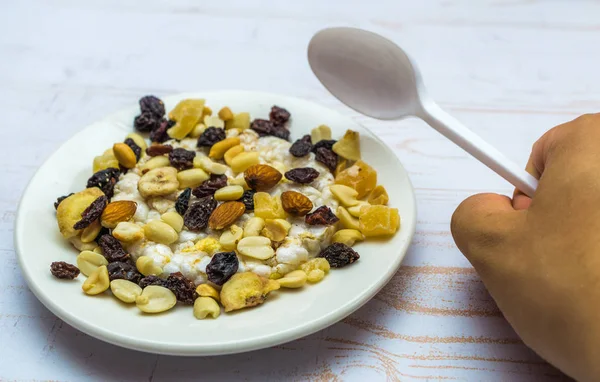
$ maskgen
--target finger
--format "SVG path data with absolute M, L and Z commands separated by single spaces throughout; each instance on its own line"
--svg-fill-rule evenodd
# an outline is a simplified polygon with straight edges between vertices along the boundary
M 453 214 L 451 222 L 451 231 L 454 239 L 459 249 L 476 268 L 483 263 L 495 253 L 506 249 L 507 244 L 511 242 L 511 237 L 518 228 L 522 214 L 514 209 L 510 198 L 496 194 L 479 194 L 470 197 L 461 203 Z

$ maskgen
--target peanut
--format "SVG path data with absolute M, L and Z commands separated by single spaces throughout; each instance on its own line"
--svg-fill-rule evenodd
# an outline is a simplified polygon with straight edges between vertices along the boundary
M 80 270 L 85 276 L 90 276 L 98 267 L 108 265 L 108 262 L 104 256 L 93 251 L 85 250 L 78 255 L 76 259 L 77 266 Z
M 232 161 L 236 156 L 245 151 L 244 147 L 240 144 L 232 147 L 228 149 L 224 155 L 224 159 L 227 164 L 227 165 L 231 166 Z
M 336 232 L 335 233 L 332 238 L 332 242 L 337 242 L 342 243 L 348 246 L 353 246 L 356 241 L 360 241 L 364 240 L 364 235 L 360 231 L 353 229 L 343 229 Z
M 357 199 L 358 192 L 352 188 L 348 186 L 339 184 L 329 186 L 329 188 L 334 197 L 345 207 L 350 207 L 359 204 L 359 202 Z
M 231 185 L 237 185 L 242 186 L 244 190 L 248 190 L 250 189 L 246 182 L 244 177 L 244 173 L 240 173 L 239 175 L 234 178 L 230 178 L 228 181 L 228 184 Z
M 194 158 L 194 167 L 200 168 L 208 173 L 220 175 L 225 174 L 228 169 L 226 165 L 214 162 L 207 157 L 198 156 Z
M 241 198 L 244 192 L 243 187 L 238 185 L 233 185 L 231 186 L 227 186 L 217 190 L 214 195 L 214 198 L 219 201 L 232 201 L 237 200 Z
M 217 301 L 221 300 L 220 299 L 220 296 L 218 291 L 213 287 L 208 284 L 199 284 L 196 289 L 196 293 L 201 297 L 208 297 L 212 298 Z
M 193 138 L 197 138 L 206 130 L 206 126 L 204 124 L 200 123 L 198 124 L 197 124 L 191 132 L 190 131 L 189 137 Z
M 307 280 L 307 275 L 304 271 L 300 270 L 296 270 L 286 274 L 283 278 L 278 279 L 280 287 L 291 288 L 299 288 L 305 285 Z
M 147 144 L 144 138 L 140 135 L 136 133 L 131 133 L 127 135 L 126 138 L 131 138 L 134 142 L 137 145 L 141 148 L 142 152 L 145 152 L 147 148 Z
M 359 217 L 360 217 L 362 213 L 361 211 L 363 207 L 368 206 L 369 206 L 369 203 L 364 201 L 358 201 L 358 204 L 355 205 L 351 207 L 348 207 L 347 210 L 350 214 L 351 215 L 358 218 Z
M 89 243 L 95 240 L 95 239 L 102 228 L 102 225 L 101 225 L 99 220 L 95 220 L 97 221 L 92 222 L 89 226 L 83 229 L 81 233 L 81 241 L 84 243 Z
M 138 225 L 134 223 L 128 222 L 119 222 L 116 226 L 112 231 L 112 235 L 120 241 L 125 242 L 131 242 L 143 239 L 144 237 L 144 232 L 143 228 Z
M 160 267 L 154 264 L 154 260 L 147 256 L 140 256 L 136 261 L 136 267 L 140 273 L 141 273 L 145 276 L 154 275 L 156 276 L 161 274 L 164 271 Z
M 226 127 L 224 121 L 217 116 L 216 116 L 209 115 L 205 116 L 203 121 L 205 126 L 210 127 L 222 128 Z
M 236 225 L 231 225 L 228 229 L 223 232 L 220 237 L 219 242 L 224 249 L 230 251 L 236 249 L 239 242 L 242 239 L 244 230 Z
M 359 220 L 351 215 L 345 207 L 339 206 L 337 209 L 336 214 L 340 220 L 342 227 L 349 229 L 359 230 Z
M 261 231 L 261 235 L 267 237 L 273 241 L 278 242 L 283 241 L 287 235 L 292 225 L 284 219 L 266 219 L 264 228 Z
M 274 256 L 274 251 L 271 245 L 271 240 L 265 237 L 257 236 L 252 236 L 250 237 L 246 237 L 240 240 L 237 249 L 239 253 L 243 255 L 261 260 L 265 260 L 270 258 Z
M 234 128 L 238 129 L 242 131 L 249 128 L 250 126 L 250 117 L 249 113 L 245 112 L 241 113 L 234 114 L 233 118 L 227 121 L 226 120 L 225 127 L 226 129 L 230 129 Z
M 258 152 L 241 152 L 232 159 L 229 164 L 233 172 L 238 173 L 243 172 L 251 166 L 260 163 L 259 154 Z
M 136 297 L 135 301 L 138 308 L 145 313 L 157 313 L 166 311 L 174 307 L 177 301 L 174 293 L 168 289 L 164 287 L 156 285 L 150 285 L 143 289 L 141 295 Z
M 90 295 L 94 295 L 99 294 L 107 290 L 110 282 L 108 272 L 106 265 L 102 265 L 91 273 L 82 285 L 82 289 L 86 294 Z
M 190 188 L 194 188 L 198 186 L 210 177 L 205 171 L 199 168 L 191 168 L 193 169 L 184 170 L 177 173 L 177 181 L 178 179 L 180 189 Z
M 194 316 L 198 319 L 204 319 L 208 317 L 217 318 L 220 314 L 221 310 L 217 302 L 213 299 L 209 297 L 198 297 L 195 301 L 193 310 Z
M 307 275 L 307 281 L 311 283 L 316 283 L 320 281 L 324 278 L 325 274 L 323 270 L 318 269 L 317 269 L 310 271 Z
M 132 168 L 136 166 L 137 160 L 136 156 L 132 149 L 128 145 L 124 143 L 116 143 L 113 147 L 113 152 L 115 157 L 122 166 L 126 168 Z
M 154 242 L 167 245 L 174 243 L 178 238 L 178 234 L 173 227 L 164 222 L 157 220 L 152 220 L 147 223 L 143 226 L 144 233 L 147 239 Z
M 135 302 L 136 298 L 142 294 L 142 288 L 136 284 L 130 281 L 122 279 L 116 279 L 110 282 L 110 288 L 113 294 L 120 300 L 126 303 L 131 303 Z
M 328 126 L 324 125 L 321 125 L 311 130 L 311 139 L 313 144 L 315 144 L 320 141 L 323 140 L 330 140 L 332 136 L 331 131 L 331 130 Z
M 183 218 L 180 214 L 174 211 L 164 213 L 161 217 L 161 220 L 166 223 L 170 226 L 178 233 L 182 231 L 184 223 Z
M 245 222 L 243 233 L 243 237 L 261 236 L 260 235 L 260 231 L 264 228 L 265 224 L 265 220 L 263 218 L 257 217 L 252 217 Z
M 153 169 L 170 166 L 170 162 L 167 156 L 157 156 L 150 159 L 139 167 L 142 173 L 143 174 Z
M 223 159 L 225 153 L 231 148 L 235 146 L 240 144 L 240 139 L 237 137 L 233 137 L 231 138 L 227 138 L 217 143 L 212 146 L 209 153 L 209 157 L 215 159 Z
M 223 107 L 218 113 L 219 118 L 226 122 L 233 119 L 235 117 L 234 116 L 230 108 L 226 106 L 227 107 Z

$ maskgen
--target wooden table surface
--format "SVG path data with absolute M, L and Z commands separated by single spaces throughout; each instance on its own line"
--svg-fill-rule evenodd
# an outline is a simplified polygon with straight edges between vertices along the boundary
M 385 35 L 404 46 L 419 63 L 431 94 L 442 106 L 514 160 L 524 164 L 534 141 L 548 128 L 587 112 L 598 111 L 600 100 L 600 3 L 591 1 L 565 1 L 349 0 L 309 1 L 243 0 L 220 1 L 26 0 L 0 3 L 0 102 L 2 141 L 0 196 L 0 372 L 0 380 L 108 381 L 229 380 L 270 381 L 305 380 L 317 381 L 506 380 L 559 380 L 566 377 L 531 352 L 510 328 L 472 268 L 456 248 L 449 232 L 449 220 L 457 204 L 471 194 L 487 191 L 511 193 L 511 186 L 418 120 L 383 122 L 358 115 L 332 98 L 312 75 L 306 60 L 306 43 L 321 27 L 345 25 L 365 28 Z M 385 139 L 405 165 L 415 186 L 418 202 L 418 222 L 415 238 L 401 269 L 386 288 L 360 310 L 336 325 L 303 339 L 269 349 L 231 356 L 196 358 L 159 356 L 122 349 L 89 337 L 61 322 L 34 298 L 20 274 L 12 243 L 14 220 L 20 195 L 35 170 L 63 141 L 88 124 L 148 94 L 165 95 L 182 91 L 225 88 L 271 91 L 311 99 L 350 115 Z

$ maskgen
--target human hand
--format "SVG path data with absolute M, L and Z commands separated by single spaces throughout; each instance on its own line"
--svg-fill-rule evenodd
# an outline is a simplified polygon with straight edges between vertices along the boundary
M 541 181 L 532 200 L 516 190 L 513 199 L 495 194 L 483 194 L 472 196 L 459 205 L 452 218 L 451 229 L 456 245 L 473 265 L 506 318 L 524 342 L 541 356 L 570 376 L 579 380 L 600 380 L 600 114 L 582 116 L 573 121 L 553 128 L 535 143 L 526 170 Z

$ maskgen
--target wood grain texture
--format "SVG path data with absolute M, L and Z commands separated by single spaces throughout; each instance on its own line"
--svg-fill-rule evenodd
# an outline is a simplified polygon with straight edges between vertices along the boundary
M 357 26 L 381 33 L 402 44 L 419 63 L 431 94 L 449 111 L 514 160 L 525 164 L 532 143 L 547 129 L 583 113 L 597 111 L 600 104 L 600 50 L 600 3 L 592 1 L 543 1 L 373 0 L 288 1 L 266 0 L 195 1 L 191 0 L 129 2 L 118 0 L 27 0 L 0 2 L 0 104 L 3 154 L 0 158 L 0 261 L 0 380 L 108 381 L 228 380 L 273 381 L 562 380 L 564 376 L 529 350 L 507 324 L 475 272 L 455 247 L 449 232 L 449 218 L 458 203 L 471 194 L 485 191 L 511 193 L 509 185 L 417 119 L 383 123 L 356 114 L 332 98 L 311 74 L 305 58 L 307 41 L 319 28 L 335 25 Z M 416 188 L 419 214 L 416 236 L 401 270 L 375 298 L 344 321 L 304 339 L 265 350 L 231 356 L 196 358 L 157 356 L 118 348 L 86 336 L 57 319 L 34 298 L 20 275 L 12 243 L 13 227 L 19 197 L 36 168 L 67 138 L 86 125 L 148 93 L 163 95 L 183 91 L 221 88 L 263 90 L 304 97 L 346 113 L 385 139 L 404 163 Z

